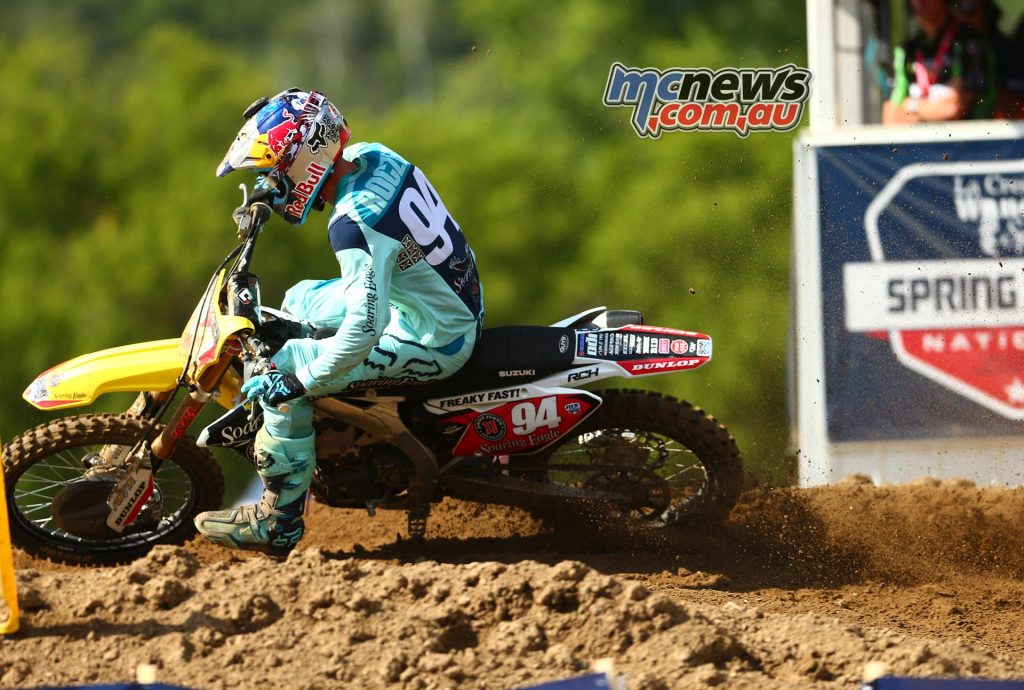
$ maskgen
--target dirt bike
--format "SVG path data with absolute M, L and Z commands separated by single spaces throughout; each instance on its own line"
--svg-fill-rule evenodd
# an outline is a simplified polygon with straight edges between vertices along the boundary
M 644 325 L 641 313 L 599 307 L 550 325 L 485 328 L 467 364 L 452 377 L 425 384 L 409 377 L 359 381 L 344 391 L 315 399 L 316 465 L 311 491 L 317 502 L 343 508 L 407 510 L 409 537 L 424 538 L 430 505 L 445 496 L 473 501 L 524 507 L 542 515 L 602 513 L 627 522 L 658 527 L 720 520 L 735 503 L 743 480 L 741 456 L 732 437 L 722 425 L 690 403 L 644 390 L 583 390 L 578 387 L 615 376 L 631 378 L 697 369 L 712 358 L 712 341 L 706 334 Z M 266 204 L 246 201 L 250 212 L 238 219 L 244 238 L 218 266 L 179 338 L 118 347 L 78 357 L 39 374 L 22 397 L 41 411 L 86 406 L 107 392 L 139 392 L 126 413 L 68 416 L 29 430 L 9 443 L 3 466 L 13 540 L 24 551 L 52 560 L 80 564 L 117 563 L 140 557 L 156 543 L 180 543 L 194 534 L 194 515 L 221 506 L 225 481 L 209 447 L 227 447 L 253 461 L 253 439 L 262 422 L 262 408 L 243 402 L 239 389 L 246 378 L 267 368 L 270 356 L 290 338 L 328 336 L 334 333 L 293 315 L 260 305 L 259 279 L 248 270 L 262 229 L 272 212 Z M 229 410 L 193 439 L 186 432 L 201 410 L 213 401 Z

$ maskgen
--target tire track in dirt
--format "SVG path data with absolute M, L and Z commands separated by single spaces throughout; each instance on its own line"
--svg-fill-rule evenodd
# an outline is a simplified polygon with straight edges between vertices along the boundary
M 489 563 L 523 579 L 548 578 L 568 561 L 580 563 L 590 577 L 611 577 L 623 592 L 635 580 L 713 626 L 702 634 L 712 649 L 733 650 L 703 661 L 669 664 L 663 674 L 647 677 L 640 687 L 679 687 L 745 676 L 758 683 L 785 678 L 807 682 L 854 677 L 863 660 L 882 656 L 906 673 L 1024 675 L 1012 659 L 1024 656 L 1024 534 L 1024 489 L 978 488 L 962 481 L 923 481 L 913 486 L 879 487 L 855 478 L 833 487 L 814 489 L 757 489 L 746 492 L 724 526 L 712 530 L 624 532 L 613 525 L 561 525 L 555 531 L 522 511 L 446 500 L 433 511 L 426 545 L 415 545 L 396 537 L 404 531 L 404 514 L 382 512 L 372 520 L 361 511 L 343 511 L 313 504 L 303 547 L 314 549 L 327 571 L 310 570 L 310 586 L 332 587 L 328 576 L 337 563 L 365 563 L 367 580 L 408 577 L 409 569 L 427 568 L 432 587 L 462 581 L 468 570 Z M 259 556 L 234 554 L 195 540 L 177 558 L 192 558 L 212 589 L 223 574 L 222 598 L 237 589 L 241 572 L 256 570 L 269 593 L 296 580 L 291 564 L 272 564 Z M 19 554 L 18 566 L 33 569 L 29 586 L 41 600 L 57 595 L 80 617 L 90 601 L 77 601 L 75 592 L 96 589 L 79 584 L 115 577 L 125 569 L 85 571 L 36 562 Z M 504 632 L 537 648 L 536 664 L 552 656 L 564 671 L 582 663 L 582 651 L 555 646 L 553 630 L 587 624 L 570 616 L 556 622 L 530 618 L 542 631 L 527 626 Z M 471 662 L 460 649 L 446 651 L 457 656 L 426 663 L 455 664 L 483 688 L 488 678 L 535 677 L 502 666 L 486 655 Z M 658 643 L 656 630 L 642 649 L 634 639 L 622 653 L 640 666 L 668 652 L 669 642 L 693 645 L 695 640 L 666 637 Z M 158 622 L 161 615 L 145 594 L 92 608 L 120 607 L 124 616 Z M 76 640 L 76 616 L 63 618 L 46 609 L 28 617 Z M 205 643 L 186 628 L 174 629 L 175 643 L 191 655 Z M 473 634 L 488 639 L 502 622 L 500 618 L 479 623 Z M 281 634 L 303 629 L 298 619 L 281 627 Z M 170 585 L 150 586 L 157 600 Z M 810 640 L 808 648 L 791 648 L 794 640 Z M 600 646 L 591 640 L 579 648 L 594 651 Z M 406 658 L 406 668 L 420 668 Z

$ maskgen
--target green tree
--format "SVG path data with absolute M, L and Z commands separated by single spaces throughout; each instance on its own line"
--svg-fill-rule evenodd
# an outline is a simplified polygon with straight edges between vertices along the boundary
M 802 61 L 802 5 L 789 8 L 747 0 L 724 4 L 515 0 L 349 2 L 300 0 L 281 13 L 279 2 L 197 3 L 186 0 L 9 0 L 0 34 L 6 53 L 0 64 L 0 146 L 8 162 L 0 168 L 0 290 L 5 302 L 0 348 L 10 359 L 0 371 L 0 432 L 6 438 L 50 416 L 34 411 L 17 397 L 34 375 L 58 362 L 98 348 L 177 335 L 216 262 L 233 246 L 229 214 L 239 199 L 236 179 L 215 180 L 214 169 L 241 123 L 239 112 L 255 98 L 294 85 L 315 85 L 343 107 L 358 140 L 383 141 L 424 168 L 471 239 L 484 276 L 488 325 L 551 322 L 592 305 L 642 309 L 652 323 L 707 332 L 715 338 L 715 359 L 698 372 L 649 379 L 642 384 L 691 399 L 716 413 L 735 433 L 756 479 L 782 481 L 787 473 L 784 363 L 787 297 L 791 135 L 669 134 L 656 141 L 638 139 L 627 126 L 627 110 L 605 108 L 600 101 L 611 62 L 659 66 L 769 66 Z M 327 246 L 322 215 L 298 229 L 274 220 L 255 259 L 267 304 L 276 304 L 289 284 L 303 277 L 333 277 L 338 269 Z

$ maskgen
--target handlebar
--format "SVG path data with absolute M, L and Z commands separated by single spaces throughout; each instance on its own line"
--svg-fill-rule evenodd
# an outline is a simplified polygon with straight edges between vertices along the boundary
M 250 198 L 246 185 L 239 185 L 243 192 L 243 203 L 232 215 L 238 226 L 238 235 L 245 240 L 236 249 L 238 259 L 234 271 L 245 271 L 252 258 L 257 240 L 265 224 L 271 217 L 273 212 L 271 206 L 263 201 L 268 195 L 259 193 Z M 275 367 L 270 360 L 262 355 L 262 345 L 258 339 L 252 338 L 243 341 L 255 356 L 255 362 L 252 373 L 261 374 Z M 291 407 L 286 403 L 282 403 L 276 407 L 280 413 L 287 413 Z M 250 421 L 254 417 L 256 410 L 255 402 L 249 414 Z
M 247 206 L 248 213 L 236 214 L 235 218 L 238 224 L 238 232 L 240 237 L 244 237 L 244 241 L 240 251 L 237 270 L 242 271 L 246 270 L 252 258 L 256 241 L 265 224 L 270 218 L 272 214 L 272 209 L 268 204 L 258 201 Z M 239 210 L 247 207 L 243 206 Z

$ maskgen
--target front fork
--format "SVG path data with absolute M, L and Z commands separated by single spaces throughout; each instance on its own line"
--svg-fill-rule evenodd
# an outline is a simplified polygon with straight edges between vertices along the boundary
M 175 409 L 165 427 L 151 444 L 148 452 L 142 451 L 129 460 L 127 471 L 116 483 L 107 501 L 110 511 L 106 522 L 111 529 L 120 533 L 134 521 L 152 495 L 154 488 L 154 476 L 163 462 L 173 456 L 176 446 L 207 403 L 214 399 L 219 384 L 236 356 L 242 352 L 237 341 L 229 341 L 223 350 L 219 360 L 205 369 L 196 384 L 190 386 L 189 393 Z M 128 412 L 145 414 L 148 410 L 153 414 L 165 404 L 174 391 L 168 391 L 151 398 L 142 392 Z

